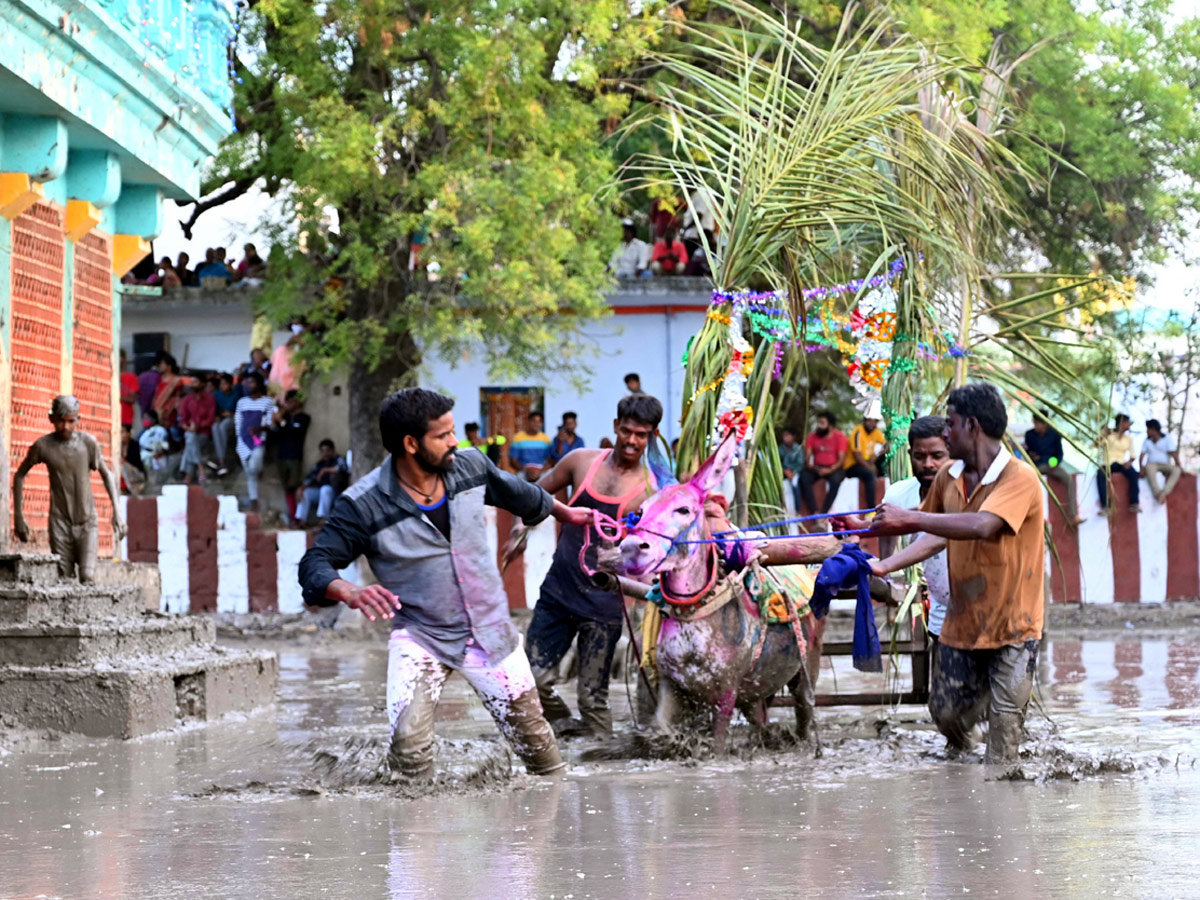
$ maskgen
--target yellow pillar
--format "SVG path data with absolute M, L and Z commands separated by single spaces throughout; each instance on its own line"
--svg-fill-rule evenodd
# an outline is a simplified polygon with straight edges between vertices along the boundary
M 76 199 L 69 199 L 67 205 L 64 221 L 64 232 L 70 241 L 77 242 L 97 226 L 101 220 L 100 213 L 93 204 L 87 201 Z
M 151 252 L 151 246 L 149 242 L 137 235 L 123 234 L 115 234 L 113 238 L 112 269 L 113 273 L 117 278 L 121 278 L 131 270 L 134 266 Z
M 45 195 L 42 185 L 32 181 L 29 175 L 22 173 L 0 173 L 0 214 L 10 221 L 19 216 Z

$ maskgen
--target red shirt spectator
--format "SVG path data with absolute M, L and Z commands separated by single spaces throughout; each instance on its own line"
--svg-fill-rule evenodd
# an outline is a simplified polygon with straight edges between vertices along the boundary
M 655 243 L 651 257 L 651 268 L 655 273 L 668 274 L 681 274 L 689 259 L 689 254 L 684 244 L 676 238 L 673 230 L 669 229 L 663 238 Z
M 844 433 L 835 428 L 831 428 L 823 435 L 816 431 L 811 432 L 806 439 L 806 448 L 811 455 L 813 464 L 818 467 L 841 466 L 847 451 L 847 439 Z
M 134 404 L 137 400 L 139 389 L 139 378 L 133 373 L 125 370 L 125 355 L 123 350 L 121 356 L 121 370 L 119 378 L 119 383 L 121 414 L 121 424 L 132 426 L 134 421 Z
M 677 198 L 669 199 L 655 199 L 652 203 L 649 216 L 649 220 L 651 228 L 650 234 L 656 238 L 664 237 L 668 229 L 673 231 L 677 230 L 679 223 L 677 211 L 683 207 L 682 202 Z
M 177 425 L 187 430 L 192 427 L 195 432 L 202 435 L 210 435 L 216 416 L 216 402 L 210 387 L 197 388 L 183 398 L 179 406 Z

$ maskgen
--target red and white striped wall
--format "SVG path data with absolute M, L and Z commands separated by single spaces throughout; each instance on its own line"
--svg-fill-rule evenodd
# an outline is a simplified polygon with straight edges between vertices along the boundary
M 236 496 L 211 497 L 198 486 L 167 485 L 159 497 L 121 498 L 122 511 L 128 524 L 128 535 L 119 548 L 120 559 L 158 564 L 161 577 L 160 611 L 175 613 L 225 612 L 301 612 L 303 605 L 297 567 L 311 540 L 305 531 L 274 531 L 261 529 L 258 516 L 239 512 Z M 555 522 L 549 519 L 531 531 L 525 554 L 513 562 L 503 578 L 512 608 L 524 608 L 535 604 L 542 579 L 548 570 L 556 542 Z M 487 508 L 491 548 L 498 558 L 513 521 L 507 513 Z M 349 581 L 361 580 L 353 566 L 342 573 Z
M 1075 476 L 1081 516 L 1086 519 L 1076 531 L 1067 525 L 1057 503 L 1047 504 L 1053 549 L 1047 560 L 1053 602 L 1114 603 L 1155 603 L 1200 598 L 1200 533 L 1196 475 L 1184 475 L 1164 505 L 1154 499 L 1145 480 L 1140 481 L 1140 515 L 1129 511 L 1127 483 L 1121 477 L 1113 480 L 1114 512 L 1111 519 L 1101 513 L 1098 504 L 1098 491 L 1094 477 Z M 1060 502 L 1066 489 L 1052 481 L 1051 486 Z
M 156 498 L 121 498 L 130 533 L 120 548 L 121 559 L 159 564 L 162 583 L 161 609 L 166 612 L 300 612 L 303 606 L 297 575 L 298 565 L 311 539 L 305 531 L 263 531 L 256 515 L 239 512 L 235 496 L 209 497 L 201 488 L 171 485 Z M 1195 475 L 1185 475 L 1165 504 L 1157 504 L 1143 480 L 1140 516 L 1128 511 L 1127 486 L 1122 478 L 1114 483 L 1116 511 L 1111 520 L 1100 513 L 1094 477 L 1076 476 L 1080 510 L 1086 521 L 1076 530 L 1069 527 L 1056 504 L 1046 502 L 1053 548 L 1047 551 L 1047 570 L 1053 603 L 1159 602 L 1200 598 L 1200 508 Z M 503 573 L 504 584 L 512 609 L 533 608 L 555 550 L 557 523 L 548 519 L 530 532 L 525 552 Z M 486 514 L 491 550 L 498 558 L 512 526 L 511 514 L 488 507 Z M 833 505 L 835 512 L 868 506 L 856 479 L 845 480 Z M 344 573 L 349 580 L 360 580 L 353 566 Z M 1064 487 L 1050 482 L 1060 499 Z

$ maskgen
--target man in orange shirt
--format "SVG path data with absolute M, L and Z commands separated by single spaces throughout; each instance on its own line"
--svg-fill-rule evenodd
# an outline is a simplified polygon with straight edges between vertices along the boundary
M 953 752 L 971 748 L 976 725 L 985 715 L 989 724 L 985 764 L 1006 768 L 1017 760 L 1025 710 L 1030 699 L 1043 622 L 1044 527 L 1042 485 L 1034 468 L 1015 458 L 1000 443 L 1007 429 L 1007 414 L 999 392 L 991 385 L 976 383 L 955 389 L 948 398 L 947 440 L 953 463 L 940 469 L 919 511 L 907 510 L 886 503 L 880 507 L 871 530 L 877 535 L 899 535 L 920 531 L 946 539 L 951 599 L 939 639 L 931 689 L 930 712 Z

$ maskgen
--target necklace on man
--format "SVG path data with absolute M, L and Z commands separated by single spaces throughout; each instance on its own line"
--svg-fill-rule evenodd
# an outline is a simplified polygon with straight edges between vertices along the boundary
M 411 484 L 397 474 L 397 479 L 405 486 L 416 492 L 424 497 L 426 505 L 433 504 L 433 494 L 436 492 L 441 476 L 436 474 L 432 490 L 428 492 L 420 488 L 415 485 Z

